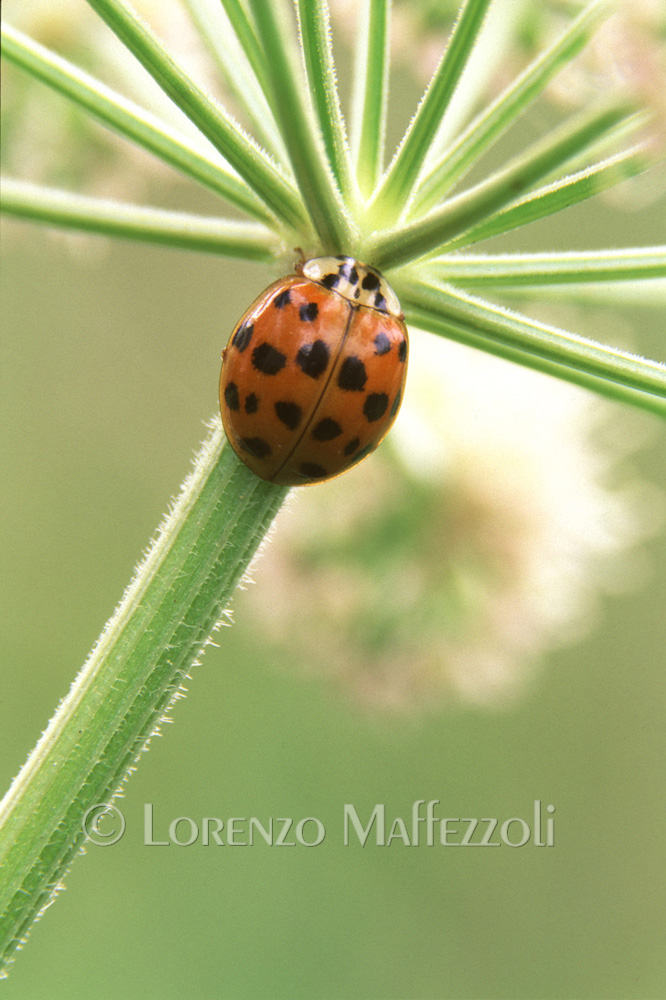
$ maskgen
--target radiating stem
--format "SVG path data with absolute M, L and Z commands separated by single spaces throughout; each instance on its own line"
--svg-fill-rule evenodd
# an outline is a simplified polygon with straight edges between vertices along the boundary
M 538 190 L 505 208 L 501 207 L 510 196 L 510 185 L 505 184 L 506 178 L 503 174 L 456 197 L 412 224 L 375 235 L 365 249 L 366 257 L 376 266 L 383 269 L 399 266 L 419 256 L 445 249 L 449 251 L 475 243 L 552 214 L 595 195 L 647 169 L 652 164 L 642 147 L 638 146 L 622 152 L 575 174 Z M 493 202 L 498 210 L 490 210 Z
M 22 218 L 71 229 L 207 252 L 251 260 L 272 261 L 280 248 L 279 240 L 272 231 L 257 223 L 226 220 L 94 198 L 4 178 L 0 187 L 3 212 Z
M 537 183 L 550 175 L 561 172 L 568 162 L 575 158 L 579 159 L 602 138 L 612 132 L 620 125 L 624 126 L 633 121 L 635 129 L 645 120 L 631 103 L 612 100 L 568 119 L 548 132 L 545 137 L 522 150 L 507 164 L 466 195 L 470 199 L 473 191 L 479 204 L 481 194 L 484 202 L 488 207 L 488 214 L 499 206 L 501 201 L 515 200 Z M 410 217 L 420 215 L 432 199 L 428 197 L 422 199 L 419 191 L 409 209 Z M 445 191 L 435 192 L 435 202 L 441 202 Z
M 391 6 L 388 0 L 364 0 L 360 6 L 360 22 L 356 44 L 352 114 L 351 146 L 358 183 L 365 197 L 369 197 L 377 186 L 383 168 L 388 94 L 388 84 L 390 53 L 390 14 Z
M 427 272 L 441 279 L 464 285 L 507 287 L 628 281 L 666 277 L 666 246 L 575 252 L 561 252 L 534 254 L 448 255 L 440 260 L 432 260 Z
M 298 6 L 306 73 L 317 122 L 323 138 L 330 167 L 338 185 L 339 190 L 347 204 L 354 204 L 356 196 L 355 184 L 352 180 L 346 128 L 341 109 L 337 90 L 330 35 L 330 24 L 327 8 L 322 0 L 299 0 Z
M 585 46 L 599 23 L 612 8 L 608 0 L 597 0 L 583 10 L 562 35 L 529 64 L 526 68 L 488 107 L 483 109 L 450 147 L 440 161 L 421 182 L 419 196 L 421 209 L 433 207 L 439 197 L 466 173 L 483 154 L 539 96 L 551 78 Z
M 181 135 L 177 131 L 69 62 L 10 26 L 2 24 L 2 55 L 78 105 L 110 128 L 146 149 L 194 180 L 206 186 L 256 218 L 270 222 L 273 218 L 262 203 L 240 179 L 220 164 L 193 149 L 191 140 Z
M 470 54 L 491 0 L 466 0 L 455 26 L 448 46 L 398 150 L 372 206 L 372 210 L 381 221 L 393 221 L 400 213 L 408 201 L 422 167 L 436 138 L 438 127 L 456 87 L 461 72 Z
M 298 227 L 307 223 L 299 195 L 263 152 L 220 107 L 207 96 L 172 58 L 136 14 L 120 0 L 88 0 L 89 5 L 96 11 L 149 72 L 164 91 L 222 154 L 252 189 L 286 225 Z
M 246 117 L 247 124 L 253 128 L 256 136 L 282 167 L 287 167 L 287 157 L 267 100 L 263 70 L 263 63 L 256 38 L 253 34 L 249 37 L 242 34 L 246 21 L 239 24 L 230 16 L 238 9 L 238 0 L 233 4 L 228 0 L 224 4 L 217 0 L 183 0 L 200 35 L 210 52 L 220 73 L 226 91 L 231 94 L 236 104 Z
M 666 366 L 601 344 L 513 313 L 508 310 L 467 294 L 453 287 L 403 277 L 394 283 L 408 319 L 425 329 L 444 334 L 465 343 L 589 388 L 608 396 L 666 416 Z
M 339 252 L 348 248 L 352 242 L 352 224 L 328 163 L 322 138 L 314 128 L 303 81 L 292 46 L 286 21 L 281 5 L 270 2 L 256 5 L 254 11 L 259 38 L 265 51 L 266 67 L 273 94 L 272 107 L 285 143 L 302 197 L 323 249 L 327 251 Z

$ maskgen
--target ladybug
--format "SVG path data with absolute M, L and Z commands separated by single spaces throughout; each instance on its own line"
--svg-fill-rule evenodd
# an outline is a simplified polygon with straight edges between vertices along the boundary
M 270 285 L 238 322 L 224 351 L 220 383 L 221 416 L 227 437 L 237 455 L 260 478 L 280 485 L 297 486 L 324 481 L 344 472 L 376 448 L 395 419 L 402 398 L 408 352 L 407 330 L 397 297 L 380 272 L 347 256 L 314 257 L 295 266 L 295 272 Z

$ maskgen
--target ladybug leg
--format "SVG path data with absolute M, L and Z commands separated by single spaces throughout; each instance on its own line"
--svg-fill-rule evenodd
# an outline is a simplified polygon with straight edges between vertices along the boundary
M 302 275 L 302 270 L 304 265 L 306 261 L 305 253 L 301 247 L 297 246 L 298 247 L 294 247 L 294 251 L 299 255 L 298 259 L 294 262 L 293 267 L 296 274 Z

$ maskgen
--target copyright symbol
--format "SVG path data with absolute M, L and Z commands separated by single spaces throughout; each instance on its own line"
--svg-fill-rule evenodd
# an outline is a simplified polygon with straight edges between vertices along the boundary
M 101 803 L 91 806 L 85 813 L 82 820 L 82 828 L 87 840 L 99 846 L 110 846 L 115 844 L 121 839 L 125 831 L 126 823 L 123 813 L 115 806 Z M 100 828 L 103 823 L 104 829 Z

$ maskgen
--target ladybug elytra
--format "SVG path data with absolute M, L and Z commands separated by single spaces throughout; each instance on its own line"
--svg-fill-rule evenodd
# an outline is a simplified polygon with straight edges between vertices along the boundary
M 374 450 L 389 429 L 399 409 L 405 380 L 408 349 L 407 331 L 397 297 L 380 272 L 347 256 L 312 258 L 296 266 L 296 273 L 271 284 L 240 319 L 224 352 L 220 384 L 221 415 L 227 437 L 238 456 L 258 477 L 281 485 L 294 486 L 320 482 L 340 474 Z

